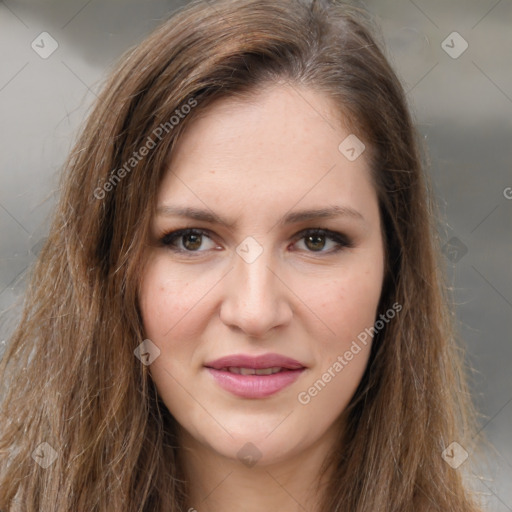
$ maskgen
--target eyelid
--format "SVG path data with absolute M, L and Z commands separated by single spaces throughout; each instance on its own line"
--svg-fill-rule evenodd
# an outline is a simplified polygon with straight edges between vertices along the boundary
M 309 235 L 319 234 L 335 242 L 337 247 L 328 251 L 307 251 L 308 253 L 317 254 L 330 254 L 338 251 L 344 248 L 353 248 L 354 244 L 351 238 L 341 232 L 333 231 L 325 228 L 316 227 L 312 228 L 306 228 L 300 231 L 293 236 L 292 240 L 294 244 L 298 241 Z M 195 234 L 206 237 L 215 243 L 212 233 L 209 229 L 191 227 L 178 229 L 165 233 L 159 237 L 160 243 L 175 252 L 184 253 L 188 255 L 198 255 L 208 250 L 196 251 L 188 251 L 172 246 L 173 241 L 187 234 Z
M 302 238 L 307 235 L 314 234 L 320 234 L 337 242 L 346 247 L 353 247 L 354 244 L 351 238 L 344 234 L 340 232 L 335 231 L 324 228 L 306 228 L 295 235 L 294 239 L 298 240 Z
M 159 239 L 160 243 L 166 247 L 176 252 L 190 254 L 199 254 L 207 251 L 189 251 L 177 248 L 172 245 L 172 242 L 187 234 L 196 234 L 208 238 L 215 243 L 213 237 L 211 236 L 212 232 L 210 230 L 201 228 L 183 228 L 164 233 Z

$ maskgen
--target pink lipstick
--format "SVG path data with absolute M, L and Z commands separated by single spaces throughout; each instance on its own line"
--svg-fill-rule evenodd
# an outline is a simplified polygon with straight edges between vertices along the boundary
M 227 356 L 204 364 L 219 386 L 237 396 L 245 398 L 264 398 L 277 393 L 297 380 L 306 367 L 298 361 L 278 354 L 266 354 L 259 356 L 252 356 L 240 354 Z

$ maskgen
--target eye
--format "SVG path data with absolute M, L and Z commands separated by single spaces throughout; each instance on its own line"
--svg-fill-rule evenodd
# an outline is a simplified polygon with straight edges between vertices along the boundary
M 178 252 L 203 252 L 204 250 L 213 249 L 217 246 L 204 230 L 188 228 L 189 229 L 183 229 L 172 232 L 165 235 L 160 240 L 162 244 Z M 210 242 L 205 245 L 205 241 Z
M 319 228 L 304 230 L 298 234 L 297 241 L 302 242 L 308 252 L 320 252 L 329 253 L 336 252 L 345 247 L 353 247 L 352 242 L 344 235 L 340 233 Z
M 305 250 L 306 252 L 327 253 L 333 253 L 347 247 L 354 247 L 350 239 L 341 233 L 319 228 L 304 230 L 296 235 L 295 240 L 295 246 L 299 245 L 299 250 Z M 187 253 L 198 253 L 217 248 L 217 246 L 210 236 L 208 231 L 195 228 L 188 228 L 178 230 L 165 234 L 160 240 L 161 244 L 176 252 Z M 301 248 L 299 242 L 303 244 Z

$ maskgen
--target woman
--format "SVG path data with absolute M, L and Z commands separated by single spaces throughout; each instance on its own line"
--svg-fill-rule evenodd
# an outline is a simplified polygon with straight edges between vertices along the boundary
M 0 509 L 12 511 L 56 510 L 213 511 L 221 510 L 478 511 L 463 482 L 462 471 L 472 433 L 472 410 L 454 337 L 440 266 L 433 207 L 404 93 L 395 75 L 371 35 L 360 12 L 339 3 L 323 1 L 218 0 L 192 3 L 172 17 L 124 59 L 107 83 L 65 168 L 61 197 L 47 242 L 34 269 L 21 322 L 13 335 L 1 365 L 2 382 L 6 382 L 1 431 Z

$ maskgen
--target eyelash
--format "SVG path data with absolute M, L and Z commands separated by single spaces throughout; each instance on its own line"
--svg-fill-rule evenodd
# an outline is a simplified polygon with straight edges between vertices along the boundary
M 320 235 L 335 242 L 338 246 L 333 249 L 326 251 L 323 250 L 317 251 L 308 250 L 307 252 L 314 254 L 333 254 L 345 248 L 350 248 L 354 247 L 353 242 L 346 236 L 338 232 L 320 228 L 311 228 L 300 231 L 294 238 L 294 243 L 308 236 Z M 172 244 L 181 237 L 191 234 L 199 236 L 205 236 L 211 240 L 210 231 L 196 228 L 185 228 L 166 233 L 160 239 L 160 243 L 174 252 L 190 255 L 200 254 L 207 251 L 193 251 L 180 249 Z

